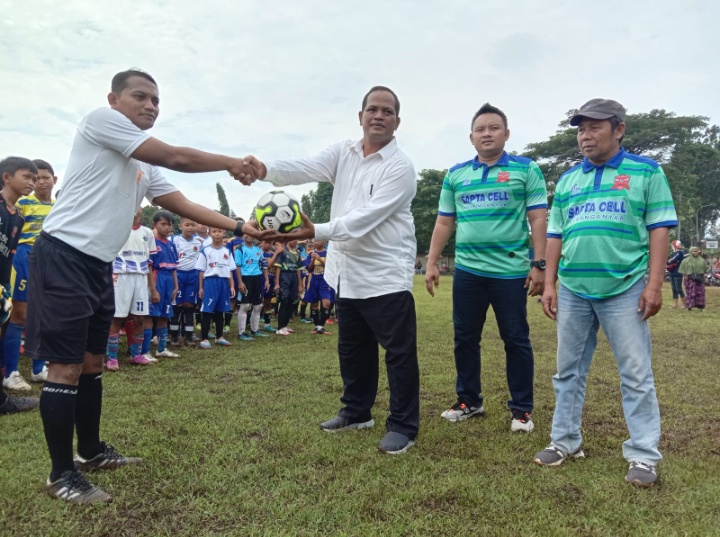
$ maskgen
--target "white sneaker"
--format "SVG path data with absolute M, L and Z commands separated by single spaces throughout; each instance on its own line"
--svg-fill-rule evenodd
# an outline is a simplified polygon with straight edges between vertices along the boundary
M 534 425 L 532 419 L 531 413 L 521 411 L 516 409 L 512 409 L 511 412 L 512 413 L 511 430 L 513 432 L 524 432 L 529 433 L 534 431 Z
M 276 331 L 276 335 L 287 336 L 291 335 L 290 334 L 290 332 L 285 328 L 277 330 Z
M 158 342 L 158 338 L 159 337 L 155 336 L 151 339 L 151 345 L 157 346 Z
M 167 349 L 163 351 L 155 353 L 155 357 L 172 358 L 176 358 L 180 357 L 180 355 L 170 351 Z
M 3 386 L 9 390 L 26 391 L 30 391 L 31 387 L 23 378 L 18 371 L 15 371 L 10 374 L 11 375 L 3 380 Z
M 157 363 L 158 361 L 155 357 L 154 358 L 150 352 L 147 353 L 142 355 L 146 360 L 152 363 Z
M 47 381 L 48 375 L 48 370 L 47 366 L 43 366 L 43 368 L 41 372 L 36 375 L 37 374 L 31 374 L 31 382 L 36 383 L 41 383 Z

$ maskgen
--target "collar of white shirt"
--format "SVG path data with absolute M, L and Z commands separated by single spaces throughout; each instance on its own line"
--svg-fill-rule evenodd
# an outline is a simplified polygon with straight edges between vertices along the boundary
M 397 139 L 393 136 L 392 140 L 381 149 L 373 154 L 378 154 L 384 160 L 389 159 L 398 149 Z M 360 139 L 349 147 L 348 150 L 359 154 L 365 159 L 363 148 L 363 139 Z

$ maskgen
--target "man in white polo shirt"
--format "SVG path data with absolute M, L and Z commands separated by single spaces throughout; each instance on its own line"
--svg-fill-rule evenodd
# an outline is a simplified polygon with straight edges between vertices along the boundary
M 396 454 L 406 452 L 415 442 L 419 426 L 419 371 L 417 358 L 415 305 L 411 294 L 416 252 L 416 243 L 410 206 L 416 191 L 416 174 L 411 161 L 398 147 L 394 134 L 400 123 L 398 98 L 390 89 L 376 85 L 365 95 L 359 117 L 363 132 L 362 140 L 335 143 L 315 157 L 297 161 L 274 161 L 266 165 L 250 156 L 245 161 L 253 166 L 255 177 L 267 180 L 278 186 L 324 181 L 334 184 L 330 222 L 313 226 L 307 221 L 303 229 L 289 234 L 291 238 L 330 241 L 325 269 L 325 279 L 337 293 L 337 310 L 340 321 L 338 347 L 344 391 L 341 401 L 344 405 L 336 417 L 321 424 L 323 430 L 331 432 L 347 429 L 362 429 L 374 426 L 371 413 L 378 387 L 378 343 L 384 348 L 390 388 L 390 414 L 386 422 L 386 434 L 378 447 L 381 452 Z
M 154 124 L 159 111 L 159 93 L 154 79 L 142 71 L 130 70 L 115 74 L 108 97 L 110 108 L 95 109 L 82 120 L 77 130 L 60 198 L 47 218 L 29 259 L 29 269 L 32 282 L 28 302 L 26 355 L 50 362 L 48 378 L 40 397 L 40 412 L 53 467 L 45 489 L 51 496 L 81 504 L 111 501 L 111 496 L 88 481 L 80 471 L 108 469 L 140 462 L 138 458 L 121 456 L 112 446 L 101 441 L 99 432 L 102 401 L 102 371 L 109 328 L 114 312 L 112 261 L 129 236 L 134 215 L 145 197 L 153 203 L 194 220 L 239 233 L 262 235 L 253 227 L 236 225 L 236 221 L 190 201 L 163 177 L 157 166 L 190 173 L 226 170 L 236 178 L 244 171 L 242 160 L 166 144 L 146 133 Z M 78 438 L 78 453 L 73 461 L 73 436 L 75 430 Z

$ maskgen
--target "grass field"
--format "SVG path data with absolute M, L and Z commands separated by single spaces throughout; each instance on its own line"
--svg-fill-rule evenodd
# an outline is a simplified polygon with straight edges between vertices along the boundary
M 575 536 L 720 535 L 720 402 L 718 396 L 720 289 L 708 288 L 708 311 L 700 313 L 671 309 L 669 287 L 665 289 L 665 307 L 652 321 L 655 373 L 663 420 L 661 483 L 652 490 L 636 489 L 623 482 L 627 467 L 620 450 L 627 433 L 622 415 L 617 367 L 603 337 L 590 374 L 584 418 L 585 458 L 555 469 L 540 468 L 530 461 L 533 454 L 547 445 L 554 398 L 550 379 L 555 370 L 555 329 L 534 300 L 529 301 L 530 330 L 536 357 L 536 431 L 530 435 L 510 434 L 503 351 L 493 316 L 489 316 L 483 343 L 483 387 L 487 416 L 459 424 L 445 423 L 438 415 L 454 401 L 450 277 L 442 279 L 438 295 L 432 300 L 416 276 L 421 389 L 421 430 L 417 445 L 403 457 L 382 456 L 375 448 L 383 435 L 388 403 L 387 381 L 383 374 L 375 410 L 375 429 L 332 435 L 321 432 L 317 424 L 337 413 L 341 391 L 335 337 L 310 336 L 311 326 L 296 324 L 293 337 L 240 342 L 227 349 L 185 351 L 181 357 L 143 368 L 122 363 L 120 372 L 105 374 L 103 437 L 124 453 L 144 457 L 144 465 L 91 475 L 94 481 L 115 496 L 110 505 L 79 507 L 48 498 L 41 492 L 50 467 L 38 412 L 0 418 L 0 535 L 358 535 L 571 535 Z M 26 359 L 20 369 L 29 374 Z

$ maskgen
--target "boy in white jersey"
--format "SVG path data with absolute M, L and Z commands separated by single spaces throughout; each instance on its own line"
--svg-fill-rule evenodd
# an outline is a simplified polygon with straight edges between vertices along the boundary
M 170 323 L 171 335 L 171 344 L 180 345 L 179 334 L 181 325 L 184 325 L 184 343 L 188 346 L 194 346 L 193 336 L 194 318 L 194 313 L 198 297 L 198 273 L 196 266 L 200 253 L 203 248 L 202 239 L 196 235 L 198 224 L 190 219 L 183 217 L 180 221 L 181 234 L 173 236 L 171 240 L 175 244 L 179 258 L 177 270 L 178 288 L 178 293 L 175 299 L 174 316 Z
M 199 283 L 198 296 L 202 301 L 201 309 L 202 315 L 202 327 L 200 349 L 210 349 L 211 345 L 208 340 L 210 325 L 214 320 L 216 331 L 216 344 L 222 346 L 231 346 L 230 342 L 223 337 L 224 319 L 225 312 L 231 311 L 231 299 L 235 294 L 232 272 L 238 271 L 232 255 L 223 244 L 224 230 L 217 228 L 210 228 L 211 244 L 204 249 L 198 258 L 196 267 L 199 272 Z
M 107 358 L 106 369 L 111 370 L 119 370 L 118 360 L 119 332 L 123 322 L 130 314 L 133 318 L 134 334 L 128 334 L 129 347 L 131 357 L 130 363 L 136 365 L 148 365 L 158 361 L 149 354 L 143 355 L 141 351 L 144 339 L 144 321 L 149 312 L 150 299 L 156 303 L 159 299 L 153 272 L 150 268 L 150 257 L 156 250 L 156 244 L 153 232 L 148 228 L 141 225 L 142 211 L 140 208 L 134 217 L 131 235 L 116 257 L 113 266 L 113 271 L 115 306 L 115 314 L 111 324 L 107 347 Z

